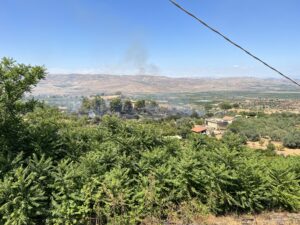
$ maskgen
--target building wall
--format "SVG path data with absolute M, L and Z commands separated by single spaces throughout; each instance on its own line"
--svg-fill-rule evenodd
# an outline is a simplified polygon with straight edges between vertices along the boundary
M 212 129 L 213 130 L 225 130 L 227 128 L 228 124 L 228 122 L 226 121 L 216 121 L 206 120 L 206 122 L 205 122 L 208 128 Z
M 222 122 L 218 122 L 218 129 L 221 130 L 225 130 L 227 128 L 228 124 L 229 123 L 224 121 Z
M 218 124 L 215 122 L 210 121 L 206 121 L 206 125 L 211 128 L 216 129 L 218 129 Z

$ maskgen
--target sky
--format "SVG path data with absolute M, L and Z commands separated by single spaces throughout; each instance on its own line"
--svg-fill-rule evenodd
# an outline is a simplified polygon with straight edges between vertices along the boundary
M 276 73 L 270 70 L 201 25 L 174 6 L 167 0 L 0 0 L 0 57 L 11 57 L 21 63 L 36 65 L 44 65 L 49 73 L 94 73 L 117 74 L 142 74 L 176 76 L 193 76 L 206 77 L 239 76 L 278 77 Z M 184 7 L 241 45 L 286 74 L 294 78 L 300 78 L 300 0 L 176 0 Z

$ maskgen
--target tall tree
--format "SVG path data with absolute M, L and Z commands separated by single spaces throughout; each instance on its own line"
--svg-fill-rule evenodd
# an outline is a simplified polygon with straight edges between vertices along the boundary
M 3 58 L 0 62 L 0 136 L 1 156 L 4 157 L 13 158 L 18 151 L 26 151 L 28 144 L 26 138 L 26 126 L 21 118 L 25 113 L 33 110 L 37 102 L 34 100 L 25 101 L 23 97 L 27 93 L 31 91 L 34 86 L 36 86 L 39 81 L 45 77 L 46 73 L 45 68 L 38 66 L 34 66 L 21 64 L 17 64 L 13 59 L 7 58 Z
M 91 100 L 90 102 L 89 98 L 85 97 L 83 97 L 81 102 L 81 106 L 79 110 L 80 113 L 84 114 L 88 113 L 91 109 L 92 105 L 91 107 Z
M 91 103 L 92 107 L 92 108 L 96 113 L 97 114 L 101 114 L 105 113 L 107 109 L 105 101 L 101 96 L 97 95 L 92 101 Z
M 94 99 L 90 99 L 86 97 L 85 96 L 82 100 L 81 107 L 79 111 L 80 111 L 80 113 L 86 114 L 90 111 L 92 110 L 95 113 L 99 115 L 99 114 L 103 114 L 107 111 L 107 107 L 104 99 L 99 95 L 98 95 L 93 98 Z
M 219 104 L 220 109 L 224 110 L 228 110 L 232 108 L 231 104 L 227 102 L 222 102 L 224 103 Z
M 143 111 L 141 110 L 145 109 L 146 104 L 145 100 L 140 100 L 136 101 L 135 105 L 135 109 L 138 111 Z
M 132 113 L 133 109 L 133 105 L 131 101 L 131 99 L 130 101 L 129 99 L 125 101 L 123 107 L 123 112 L 128 114 Z
M 121 112 L 122 110 L 122 103 L 121 98 L 114 98 L 110 103 L 110 108 L 112 112 Z

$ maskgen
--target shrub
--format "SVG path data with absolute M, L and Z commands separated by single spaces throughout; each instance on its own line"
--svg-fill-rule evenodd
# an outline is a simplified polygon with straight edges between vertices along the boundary
M 286 136 L 285 137 L 283 140 L 283 144 L 285 147 L 292 148 L 300 148 L 300 133 L 299 131 L 295 131 L 293 132 L 292 132 Z
M 267 149 L 265 150 L 271 151 L 275 151 L 276 149 L 275 145 L 271 142 L 269 142 L 267 146 Z

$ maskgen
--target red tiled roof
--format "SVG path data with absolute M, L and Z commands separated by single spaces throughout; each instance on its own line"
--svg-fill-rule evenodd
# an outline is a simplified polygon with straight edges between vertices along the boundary
M 195 125 L 191 130 L 194 132 L 199 133 L 201 133 L 207 130 L 208 129 L 204 126 L 199 125 Z

